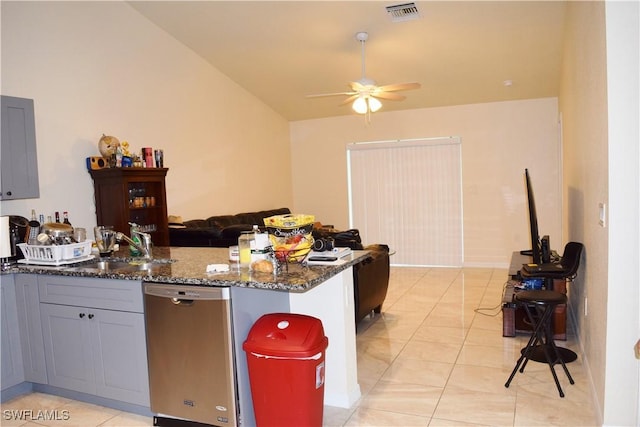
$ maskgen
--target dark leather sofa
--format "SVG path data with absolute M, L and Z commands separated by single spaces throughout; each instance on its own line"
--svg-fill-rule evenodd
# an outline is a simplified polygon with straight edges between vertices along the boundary
M 226 248 L 238 244 L 238 238 L 242 231 L 251 231 L 254 224 L 263 227 L 264 224 L 263 219 L 274 215 L 288 214 L 292 212 L 287 208 L 277 209 L 243 213 L 232 215 L 227 215 L 213 216 L 206 219 L 198 219 L 185 221 L 181 224 L 169 223 L 169 237 L 171 246 L 202 247 L 222 247 Z
M 389 250 L 388 245 L 378 244 L 363 246 L 357 229 L 341 231 L 320 228 L 312 230 L 314 239 L 331 239 L 336 247 L 348 247 L 354 250 L 366 249 L 370 252 L 371 256 L 353 267 L 355 310 L 354 316 L 356 323 L 373 312 L 380 313 L 387 293 L 390 269 Z M 254 224 L 262 226 L 265 217 L 292 213 L 287 207 L 277 209 L 228 215 L 214 216 L 208 218 L 185 221 L 181 224 L 170 223 L 169 233 L 171 246 L 204 247 L 229 247 L 237 244 L 239 235 L 243 231 L 251 231 Z

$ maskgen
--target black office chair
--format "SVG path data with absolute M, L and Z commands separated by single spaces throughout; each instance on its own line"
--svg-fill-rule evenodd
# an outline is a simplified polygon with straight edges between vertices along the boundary
M 565 246 L 562 256 L 558 262 L 554 262 L 541 264 L 525 264 L 520 272 L 523 278 L 540 278 L 545 279 L 546 289 L 551 289 L 553 280 L 558 279 L 571 281 L 576 277 L 580 262 L 581 257 L 584 247 L 582 243 L 576 242 L 568 242 Z
M 564 398 L 564 393 L 561 387 L 554 368 L 555 364 L 560 363 L 571 384 L 575 384 L 565 364 L 577 359 L 577 355 L 572 350 L 555 346 L 552 328 L 552 315 L 559 304 L 566 304 L 567 298 L 565 294 L 552 290 L 553 280 L 560 279 L 572 281 L 576 276 L 584 246 L 577 242 L 569 242 L 565 247 L 562 257 L 558 263 L 536 264 L 525 264 L 520 274 L 525 278 L 540 278 L 545 280 L 546 290 L 526 290 L 518 292 L 515 296 L 515 301 L 523 306 L 529 320 L 533 326 L 533 332 L 505 385 L 508 388 L 519 367 L 522 374 L 528 361 L 533 360 L 538 362 L 547 363 L 551 371 L 560 396 Z

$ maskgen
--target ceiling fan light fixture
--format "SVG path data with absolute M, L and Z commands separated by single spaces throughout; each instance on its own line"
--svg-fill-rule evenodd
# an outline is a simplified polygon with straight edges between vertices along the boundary
M 366 114 L 368 110 L 368 107 L 367 102 L 364 97 L 359 96 L 354 102 L 352 106 L 352 108 L 356 113 L 361 114 Z
M 375 112 L 379 110 L 382 106 L 381 102 L 377 99 L 372 97 L 369 97 L 368 100 L 369 109 L 371 112 Z
M 355 112 L 359 114 L 363 114 L 372 113 L 378 111 L 382 107 L 382 103 L 377 99 L 373 97 L 369 96 L 360 96 L 352 103 L 352 108 Z

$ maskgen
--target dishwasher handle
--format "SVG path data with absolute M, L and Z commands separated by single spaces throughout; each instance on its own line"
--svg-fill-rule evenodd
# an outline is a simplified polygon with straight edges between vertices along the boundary
M 191 306 L 194 304 L 194 300 L 192 299 L 188 299 L 172 298 L 171 300 L 174 305 L 187 306 Z
M 193 301 L 200 300 L 230 300 L 230 291 L 228 287 L 200 286 L 189 286 L 177 284 L 173 284 L 149 282 L 143 283 L 144 294 L 158 297 L 169 298 L 176 300 L 189 300 Z

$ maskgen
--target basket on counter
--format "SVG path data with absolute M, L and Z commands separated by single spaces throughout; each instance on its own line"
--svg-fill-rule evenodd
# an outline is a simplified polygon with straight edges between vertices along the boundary
M 17 244 L 25 257 L 24 262 L 29 263 L 61 264 L 68 261 L 72 261 L 91 256 L 92 240 L 87 240 L 83 242 L 63 245 L 31 245 L 24 243 Z
M 277 250 L 273 250 L 274 255 L 276 259 L 279 263 L 302 263 L 310 252 L 311 248 L 309 247 L 299 249 L 290 249 L 292 250 L 285 249 Z

